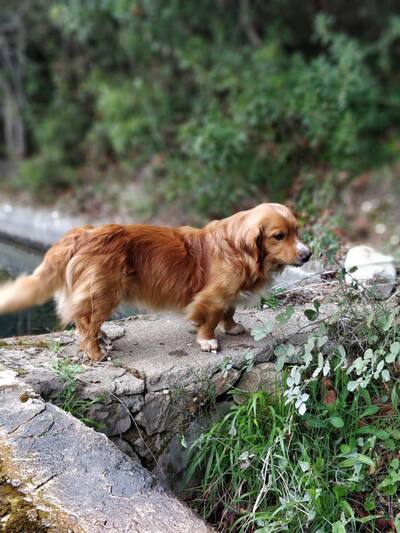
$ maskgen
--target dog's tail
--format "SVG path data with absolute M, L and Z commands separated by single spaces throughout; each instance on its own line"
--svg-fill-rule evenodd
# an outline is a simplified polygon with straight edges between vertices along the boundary
M 0 286 L 0 315 L 17 311 L 36 305 L 42 304 L 50 299 L 61 285 L 61 277 L 57 271 L 48 262 L 44 261 L 36 268 L 32 275 L 24 275 L 18 278 L 14 281 L 7 282 Z

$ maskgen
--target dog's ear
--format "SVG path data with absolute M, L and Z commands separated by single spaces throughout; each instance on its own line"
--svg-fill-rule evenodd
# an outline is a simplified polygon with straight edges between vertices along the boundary
M 258 264 L 262 267 L 264 260 L 266 256 L 265 241 L 264 228 L 260 225 L 258 235 L 256 239 L 256 245 L 258 256 L 257 261 L 258 259 Z
M 266 255 L 265 244 L 265 238 L 263 225 L 256 224 L 249 228 L 243 233 L 241 241 L 239 247 L 246 253 L 251 256 L 254 261 L 260 266 L 262 266 Z

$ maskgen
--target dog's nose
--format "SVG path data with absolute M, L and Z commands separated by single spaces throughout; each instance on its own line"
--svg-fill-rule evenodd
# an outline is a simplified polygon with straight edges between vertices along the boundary
M 312 253 L 309 248 L 305 247 L 304 252 L 303 250 L 300 254 L 300 259 L 303 264 L 309 261 L 312 255 Z

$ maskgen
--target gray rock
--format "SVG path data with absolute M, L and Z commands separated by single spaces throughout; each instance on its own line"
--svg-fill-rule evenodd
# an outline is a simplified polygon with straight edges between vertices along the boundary
M 135 421 L 143 427 L 148 435 L 153 435 L 164 431 L 168 429 L 176 428 L 185 418 L 187 414 L 177 402 L 171 402 L 171 393 L 167 390 L 162 392 L 150 392 L 145 395 L 145 402 L 140 412 L 135 417 Z
M 108 340 L 113 341 L 118 339 L 124 336 L 125 334 L 125 327 L 122 326 L 111 322 L 107 322 L 103 325 L 102 330 L 106 333 Z
M 163 450 L 164 450 L 171 438 L 171 434 L 167 432 L 159 433 L 149 436 L 145 435 L 143 431 L 138 430 L 136 427 L 133 431 L 132 429 L 124 436 L 129 442 L 136 453 L 149 464 L 153 464 L 157 462 L 157 459 Z
M 272 289 L 283 288 L 286 290 L 294 288 L 305 287 L 308 285 L 321 281 L 321 275 L 326 269 L 321 261 L 313 259 L 301 267 L 287 266 L 280 274 L 275 277 L 271 286 Z
M 131 428 L 132 417 L 129 411 L 125 407 L 125 406 L 118 402 L 114 402 L 107 405 L 99 403 L 90 406 L 87 412 L 86 417 L 95 421 L 98 423 L 98 430 L 108 436 L 122 435 Z
M 145 386 L 143 379 L 139 379 L 130 373 L 126 372 L 123 376 L 114 380 L 112 388 L 113 393 L 118 396 L 123 395 L 128 395 L 143 393 Z
M 110 440 L 116 445 L 118 449 L 129 457 L 135 462 L 140 464 L 140 459 L 136 452 L 135 452 L 130 444 L 125 440 L 120 437 L 110 437 Z
M 244 372 L 236 386 L 237 389 L 244 392 L 250 393 L 262 390 L 266 391 L 272 394 L 275 392 L 278 380 L 276 369 L 274 363 L 262 363 L 255 366 L 249 371 Z M 246 395 L 242 395 L 239 393 L 234 395 L 235 402 L 242 403 L 246 401 L 247 397 Z
M 232 368 L 225 372 L 221 371 L 212 376 L 211 381 L 212 385 L 214 388 L 216 396 L 217 397 L 223 394 L 229 390 L 235 383 L 239 377 L 240 373 L 237 369 Z
M 157 477 L 163 485 L 173 490 L 174 494 L 183 494 L 187 496 L 193 487 L 198 486 L 201 480 L 199 476 L 195 474 L 193 478 L 189 480 L 186 475 L 186 471 L 188 464 L 188 453 L 190 448 L 193 443 L 201 434 L 209 429 L 211 425 L 224 417 L 229 411 L 234 404 L 231 400 L 217 404 L 215 409 L 211 412 L 192 420 L 183 434 L 175 435 L 169 442 L 158 458 L 157 462 L 153 470 Z
M 72 533 L 101 533 L 107 530 L 118 532 L 147 533 L 204 533 L 210 529 L 185 505 L 159 486 L 149 472 L 121 452 L 104 436 L 86 427 L 76 419 L 51 404 L 47 404 L 40 399 L 29 398 L 25 401 L 21 401 L 22 394 L 26 392 L 26 386 L 17 384 L 15 375 L 7 374 L 2 380 L 3 385 L 0 391 L 0 452 L 2 459 L 2 473 L 28 495 L 33 504 L 49 510 L 55 526 L 62 530 L 66 529 Z
M 348 285 L 358 282 L 360 289 L 373 298 L 378 299 L 385 299 L 390 296 L 396 283 L 396 269 L 393 256 L 382 254 L 368 246 L 355 246 L 350 249 L 346 256 L 344 266 L 347 272 L 345 280 Z M 353 268 L 357 268 L 354 272 L 350 272 Z

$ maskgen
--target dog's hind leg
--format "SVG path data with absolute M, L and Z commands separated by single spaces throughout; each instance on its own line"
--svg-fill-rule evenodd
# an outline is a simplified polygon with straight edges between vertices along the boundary
M 67 298 L 59 300 L 59 311 L 64 323 L 74 322 L 76 326 L 79 337 L 79 347 L 91 361 L 100 361 L 104 358 L 100 348 L 98 338 L 103 322 L 108 319 L 119 303 L 121 298 L 118 291 L 113 292 L 109 286 L 101 287 L 93 285 L 90 290 L 80 291 L 78 289 Z
M 104 357 L 100 349 L 99 342 L 99 335 L 103 322 L 109 318 L 112 312 L 117 305 L 119 301 L 112 300 L 102 301 L 101 299 L 95 300 L 91 299 L 90 304 L 92 308 L 90 312 L 81 314 L 75 317 L 74 321 L 77 327 L 80 338 L 80 348 L 91 361 L 101 361 Z
M 244 326 L 236 322 L 233 318 L 235 311 L 235 307 L 229 307 L 225 312 L 220 323 L 222 329 L 226 334 L 231 335 L 239 335 L 245 332 Z

